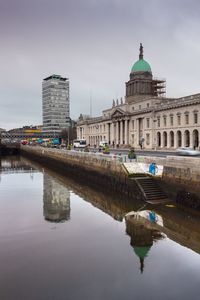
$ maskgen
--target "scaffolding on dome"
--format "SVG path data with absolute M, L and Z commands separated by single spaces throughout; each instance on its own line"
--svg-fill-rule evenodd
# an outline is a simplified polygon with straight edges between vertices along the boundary
M 152 87 L 153 95 L 159 97 L 159 96 L 161 97 L 165 97 L 166 95 L 166 81 L 165 79 L 153 78 L 152 85 Z

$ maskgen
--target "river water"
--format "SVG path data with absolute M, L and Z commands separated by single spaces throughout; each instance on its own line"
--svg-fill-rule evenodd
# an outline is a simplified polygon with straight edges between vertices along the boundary
M 199 233 L 200 223 L 198 218 L 177 211 L 173 206 L 160 208 L 160 212 L 167 227 L 160 232 L 153 232 L 147 228 L 142 228 L 140 224 L 125 222 L 124 214 L 132 210 L 136 210 L 145 204 L 137 202 L 110 196 L 106 193 L 98 193 L 88 187 L 79 184 L 32 163 L 20 157 L 11 157 L 2 160 L 0 167 L 0 299 L 5 300 L 66 300 L 87 299 L 91 300 L 144 299 L 200 299 L 199 291 L 200 281 L 200 237 Z

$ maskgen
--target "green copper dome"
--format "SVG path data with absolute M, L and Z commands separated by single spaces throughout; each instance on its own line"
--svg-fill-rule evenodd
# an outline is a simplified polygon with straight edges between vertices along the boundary
M 139 258 L 143 258 L 143 259 L 148 256 L 148 253 L 151 247 L 152 246 L 144 246 L 142 247 L 135 247 L 133 248 L 135 253 Z
M 148 62 L 146 62 L 143 58 L 143 47 L 141 42 L 140 44 L 140 49 L 139 47 L 140 52 L 139 55 L 139 59 L 133 66 L 131 70 L 131 73 L 140 72 L 150 72 L 151 74 L 151 68 Z
M 133 66 L 131 70 L 131 73 L 138 72 L 151 72 L 151 68 L 148 62 L 147 62 L 143 59 L 139 59 Z

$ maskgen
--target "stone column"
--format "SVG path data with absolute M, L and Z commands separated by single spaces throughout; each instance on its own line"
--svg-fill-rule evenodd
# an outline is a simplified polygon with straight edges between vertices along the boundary
M 123 145 L 123 138 L 124 140 L 123 133 L 123 121 L 120 121 L 120 144 Z
M 161 143 L 160 148 L 163 149 L 164 147 L 164 143 L 163 132 L 161 130 Z
M 137 121 L 135 122 L 136 124 L 136 145 L 139 146 L 140 132 L 139 122 L 139 118 L 135 120 Z
M 174 149 L 178 148 L 178 144 L 177 133 L 178 132 L 174 131 L 174 147 L 172 148 L 176 148 Z
M 127 120 L 127 144 L 130 144 L 130 120 Z
M 116 145 L 119 144 L 119 123 L 117 120 L 116 125 Z
M 169 131 L 166 131 L 167 135 L 167 144 L 166 148 L 169 148 Z
M 116 143 L 115 138 L 116 140 L 115 133 L 115 123 L 111 123 L 111 130 L 112 142 L 113 144 L 113 140 L 116 145 Z
M 125 145 L 129 144 L 128 143 L 128 131 L 127 133 L 128 129 L 127 131 L 128 127 L 128 121 L 129 120 L 125 119 L 125 133 L 124 131 L 125 135 L 124 139 L 125 141 Z
M 106 134 L 106 140 L 109 144 L 110 140 L 110 123 L 107 123 L 106 126 L 107 127 Z
M 189 147 L 193 148 L 194 144 L 193 146 L 193 135 L 191 131 L 189 131 Z

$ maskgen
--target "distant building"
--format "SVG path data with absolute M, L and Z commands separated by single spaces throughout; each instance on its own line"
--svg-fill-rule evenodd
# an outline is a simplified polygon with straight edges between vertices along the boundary
M 161 79 L 153 78 L 151 67 L 148 62 L 143 59 L 143 47 L 141 43 L 139 58 L 132 66 L 129 80 L 126 84 L 126 91 L 125 100 L 113 100 L 112 107 L 103 111 L 102 116 L 95 118 L 79 118 L 77 125 L 77 137 L 86 139 L 88 144 L 93 145 L 98 145 L 101 140 L 107 140 L 110 145 L 124 147 L 129 145 L 136 148 L 157 149 L 175 149 L 179 147 L 189 146 L 195 148 L 199 147 L 200 123 L 200 94 L 197 94 L 179 98 L 165 98 L 165 80 Z
M 69 78 L 64 78 L 59 75 L 53 75 L 43 79 L 42 87 L 42 101 L 43 123 L 43 131 L 52 132 L 60 132 L 64 129 L 69 126 L 70 122 L 70 111 L 69 88 Z

